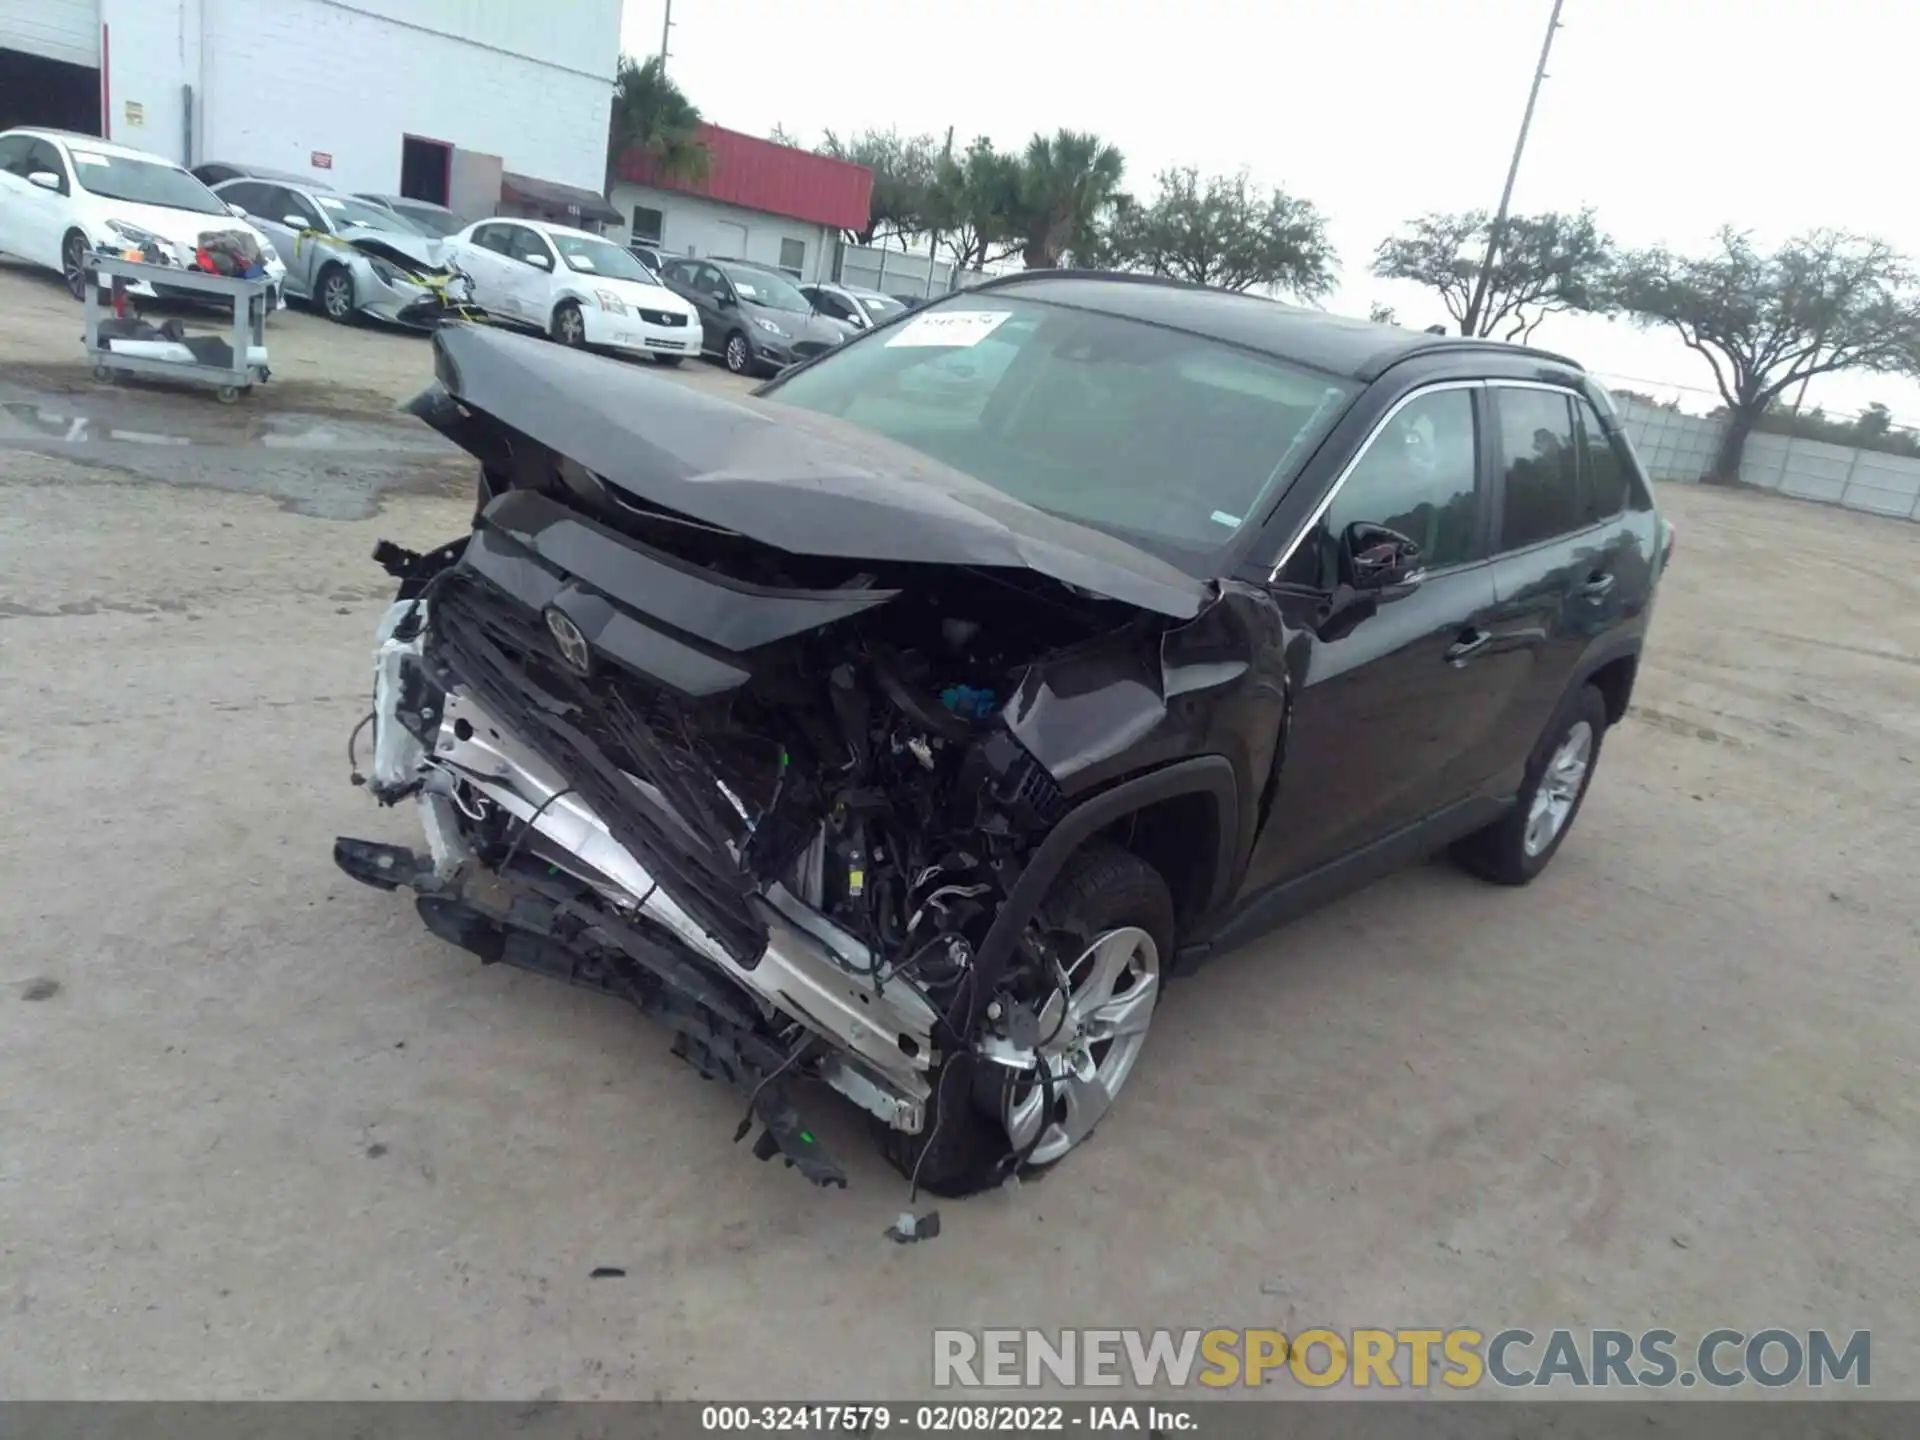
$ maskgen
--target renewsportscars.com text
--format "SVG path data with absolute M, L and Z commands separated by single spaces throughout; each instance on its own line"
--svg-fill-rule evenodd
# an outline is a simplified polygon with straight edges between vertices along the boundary
M 936 1330 L 933 1335 L 933 1384 L 941 1388 L 1109 1387 L 1259 1387 L 1279 1383 L 1314 1388 L 1542 1387 L 1605 1388 L 1869 1387 L 1871 1380 L 1871 1332 L 1727 1327 L 1685 1340 L 1672 1330 L 1472 1329 L 1404 1328 L 1308 1329 L 1289 1336 L 1279 1330 Z

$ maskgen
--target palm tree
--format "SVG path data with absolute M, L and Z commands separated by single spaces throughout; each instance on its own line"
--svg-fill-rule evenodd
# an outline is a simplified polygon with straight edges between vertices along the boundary
M 697 182 L 705 178 L 711 156 L 698 135 L 701 113 L 665 73 L 662 58 L 656 55 L 637 62 L 630 56 L 620 57 L 611 109 L 607 164 L 608 188 L 618 176 L 621 157 L 637 150 L 649 156 L 655 178 Z
M 1125 169 L 1122 152 L 1092 134 L 1061 129 L 1051 138 L 1035 134 L 1027 148 L 1022 167 L 1021 204 L 1024 262 L 1028 269 L 1057 267 L 1068 254 L 1086 254 L 1095 247 L 1100 219 L 1116 200 Z

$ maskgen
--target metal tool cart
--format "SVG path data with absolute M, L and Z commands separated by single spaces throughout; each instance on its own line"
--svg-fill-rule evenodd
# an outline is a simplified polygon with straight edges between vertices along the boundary
M 100 324 L 113 313 L 100 303 L 100 284 L 86 283 L 83 318 L 86 353 L 94 361 L 93 378 L 106 381 L 120 374 L 144 374 L 214 386 L 221 403 L 233 403 L 240 394 L 271 378 L 265 359 L 264 326 L 273 282 L 268 277 L 240 278 L 176 266 L 161 266 L 94 253 L 84 261 L 92 276 L 122 281 L 145 281 L 170 291 L 229 298 L 232 306 L 232 323 L 228 341 L 232 363 L 223 366 L 194 359 L 124 353 L 110 348 L 113 336 L 103 343 L 99 335 Z

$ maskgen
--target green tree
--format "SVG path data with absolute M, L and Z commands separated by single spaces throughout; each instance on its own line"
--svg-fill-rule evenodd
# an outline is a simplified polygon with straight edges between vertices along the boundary
M 1689 258 L 1658 247 L 1629 255 L 1621 267 L 1615 290 L 1618 307 L 1643 326 L 1667 326 L 1708 362 L 1727 410 L 1725 430 L 1708 480 L 1737 481 L 1746 440 L 1782 394 L 1816 376 L 1842 371 L 1920 374 L 1920 285 L 1908 260 L 1882 240 L 1823 229 L 1793 238 L 1769 254 L 1757 250 L 1748 234 L 1726 227 L 1709 253 Z
M 943 154 L 936 163 L 934 180 L 929 189 L 926 213 L 927 228 L 938 235 L 940 244 L 961 268 L 977 269 L 1018 251 L 1022 174 L 1020 160 L 997 151 L 989 139 L 978 136 L 959 157 Z
M 1051 136 L 1034 135 L 1019 163 L 1019 181 L 1016 211 L 1023 260 L 1028 269 L 1057 267 L 1069 256 L 1091 257 L 1101 248 L 1100 228 L 1114 206 L 1125 170 L 1122 152 L 1092 134 L 1061 129 Z
M 1599 230 L 1592 211 L 1509 217 L 1502 246 L 1484 291 L 1477 288 L 1491 234 L 1491 218 L 1484 210 L 1424 215 L 1378 246 L 1371 271 L 1378 278 L 1411 281 L 1437 293 L 1463 335 L 1525 341 L 1546 315 L 1560 311 L 1606 310 L 1614 258 L 1612 242 Z
M 843 141 L 831 131 L 827 131 L 817 152 L 868 167 L 874 175 L 868 223 L 862 230 L 849 232 L 849 237 L 864 246 L 891 237 L 905 238 L 928 230 L 929 194 L 935 181 L 940 149 L 932 136 L 901 137 L 895 130 L 866 130 Z
M 647 155 L 657 178 L 697 182 L 706 179 L 711 155 L 697 133 L 702 115 L 665 72 L 661 57 L 656 55 L 639 62 L 625 55 L 619 61 L 611 108 L 607 163 L 608 187 L 618 175 L 622 158 L 631 152 Z
M 1119 196 L 1108 232 L 1106 261 L 1118 268 L 1141 270 L 1229 290 L 1280 289 L 1305 299 L 1319 299 L 1333 289 L 1335 252 L 1326 234 L 1325 219 L 1311 202 L 1276 189 L 1260 193 L 1243 173 L 1202 179 L 1193 167 L 1166 170 L 1157 177 L 1158 194 L 1150 205 L 1143 206 Z

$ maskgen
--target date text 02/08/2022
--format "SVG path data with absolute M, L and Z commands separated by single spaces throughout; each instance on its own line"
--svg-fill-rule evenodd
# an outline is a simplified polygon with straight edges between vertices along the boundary
M 1196 1427 L 1192 1414 L 1185 1408 L 1140 1404 L 988 1404 L 984 1403 L 926 1404 L 911 1407 L 876 1404 L 814 1404 L 710 1405 L 701 1408 L 700 1428 L 703 1433 L 834 1431 L 855 1434 L 903 1433 L 908 1434 L 1123 1431 L 1162 1433 L 1191 1431 Z

